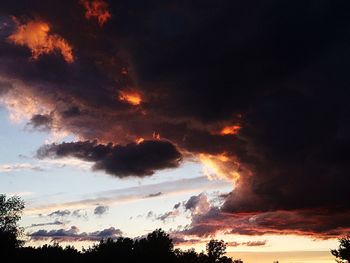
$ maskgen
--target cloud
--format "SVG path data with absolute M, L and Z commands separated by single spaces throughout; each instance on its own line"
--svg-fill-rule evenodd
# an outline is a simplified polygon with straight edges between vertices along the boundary
M 174 210 L 163 213 L 164 214 L 157 215 L 155 219 L 158 220 L 162 221 L 164 222 L 168 220 L 173 219 L 178 216 L 180 215 L 180 211 L 176 209 L 174 209 Z
M 200 194 L 195 196 L 191 196 L 187 202 L 185 202 L 184 206 L 186 210 L 190 210 L 193 215 L 196 214 L 202 214 L 208 212 L 211 206 L 206 195 L 207 194 L 202 193 Z
M 205 237 L 214 236 L 218 233 L 249 235 L 280 234 L 288 234 L 309 236 L 315 238 L 320 238 L 325 239 L 330 238 L 334 238 L 349 231 L 350 227 L 348 223 L 349 215 L 347 211 L 330 212 L 326 209 L 313 209 L 288 211 L 284 210 L 264 212 L 251 212 L 225 213 L 214 207 L 207 213 L 199 216 L 193 217 L 191 225 L 178 233 L 185 235 Z
M 32 116 L 29 123 L 27 124 L 30 125 L 36 129 L 45 131 L 46 130 L 50 130 L 52 125 L 52 116 L 51 116 L 48 114 L 36 114 Z
M 100 205 L 96 207 L 95 206 L 94 213 L 95 215 L 99 215 L 100 216 L 106 213 L 109 209 L 109 207 L 107 206 Z
M 37 154 L 39 158 L 52 157 L 52 158 L 65 157 L 75 157 L 87 161 L 94 162 L 93 170 L 103 170 L 110 174 L 120 177 L 133 176 L 143 176 L 152 175 L 156 170 L 168 168 L 173 168 L 179 166 L 182 157 L 180 153 L 173 144 L 167 141 L 154 140 L 156 141 L 144 141 L 138 144 L 134 143 L 123 146 L 110 144 L 106 145 L 88 141 L 46 145 L 40 148 Z
M 163 194 L 161 193 L 163 192 L 158 192 L 156 193 L 152 193 L 146 196 L 148 198 L 157 197 Z
M 28 215 L 33 214 L 41 213 L 54 210 L 78 209 L 87 208 L 95 208 L 97 204 L 103 203 L 105 205 L 114 205 L 122 203 L 126 203 L 144 199 L 150 194 L 157 192 L 162 192 L 164 197 L 180 195 L 187 193 L 194 193 L 199 191 L 222 188 L 227 187 L 227 183 L 222 181 L 210 181 L 204 176 L 200 176 L 193 178 L 168 181 L 160 183 L 139 186 L 121 189 L 112 190 L 93 193 L 88 196 L 84 196 L 84 198 L 69 202 L 58 203 L 48 200 L 46 205 L 42 205 L 41 200 L 34 200 L 25 208 L 24 213 Z
M 86 9 L 85 16 L 87 19 L 96 18 L 98 22 L 101 27 L 104 23 L 105 23 L 111 18 L 111 14 L 108 10 L 108 4 L 103 0 L 80 0 L 81 3 L 84 7 Z
M 267 242 L 266 240 L 257 240 L 259 241 L 254 241 L 240 242 L 232 241 L 227 243 L 228 246 L 231 247 L 245 246 L 252 247 L 260 246 L 264 246 L 268 243 Z
M 74 134 L 81 142 L 48 147 L 47 151 L 57 158 L 56 149 L 69 148 L 68 154 L 92 162 L 95 168 L 120 177 L 131 175 L 149 175 L 160 169 L 177 168 L 179 156 L 204 163 L 206 174 L 213 178 L 225 176 L 235 187 L 220 207 L 209 209 L 207 217 L 193 219 L 192 227 L 209 234 L 216 230 L 242 232 L 315 234 L 321 237 L 347 231 L 350 193 L 348 189 L 350 127 L 348 118 L 350 110 L 348 102 L 350 79 L 346 69 L 350 56 L 347 29 L 350 25 L 347 19 L 348 2 L 341 3 L 336 10 L 326 1 L 291 1 L 283 5 L 277 1 L 264 2 L 265 8 L 259 8 L 256 1 L 222 1 L 213 9 L 213 1 L 203 0 L 199 10 L 196 2 L 188 1 L 170 4 L 168 0 L 155 2 L 111 1 L 97 12 L 90 0 L 91 19 L 99 19 L 99 14 L 107 11 L 112 18 L 102 28 L 86 22 L 87 8 L 79 1 L 62 0 L 57 2 L 33 0 L 29 6 L 24 0 L 13 1 L 3 0 L 0 5 L 6 23 L 0 36 L 4 40 L 13 35 L 18 35 L 18 45 L 7 41 L 0 41 L 0 75 L 2 83 L 10 83 L 11 88 L 1 93 L 1 101 L 13 114 L 30 120 L 32 116 L 52 113 L 53 130 L 58 129 Z M 113 156 L 117 152 L 129 153 L 128 160 L 125 167 L 116 159 L 91 157 L 98 145 Z M 49 48 L 40 40 L 53 38 L 74 47 L 74 63 L 67 63 L 68 58 L 58 44 Z M 136 90 L 142 95 L 140 104 L 134 105 L 120 100 L 121 91 Z M 174 149 L 172 156 L 154 156 L 163 141 L 154 142 L 153 134 L 158 134 L 168 142 L 168 147 Z M 16 24 L 9 17 L 16 14 L 37 18 Z M 32 43 L 25 33 L 29 27 L 40 37 L 38 43 Z M 340 225 L 331 224 L 326 213 L 333 214 Z M 246 220 L 248 215 L 258 218 L 254 226 Z M 281 214 L 287 217 L 288 225 L 283 225 L 278 218 Z M 83 153 L 70 148 L 87 146 Z M 33 59 L 28 61 L 27 47 L 31 50 Z M 57 59 L 55 53 L 60 53 L 65 60 Z M 145 143 L 154 145 L 143 151 Z M 145 163 L 141 156 L 149 156 Z M 144 143 L 136 143 L 142 137 Z M 301 217 L 306 212 L 309 218 Z
M 182 237 L 175 236 L 171 236 L 171 238 L 174 244 L 177 245 L 193 245 L 203 242 L 203 240 L 201 239 L 186 239 Z
M 70 211 L 66 209 L 67 210 L 57 210 L 47 215 L 50 217 L 65 217 L 71 215 L 71 211 Z
M 103 239 L 110 238 L 114 239 L 119 237 L 122 235 L 122 231 L 113 227 L 108 228 L 100 231 L 90 232 L 89 233 L 83 232 L 79 233 L 79 229 L 75 226 L 72 226 L 69 230 L 62 229 L 46 231 L 48 230 L 39 230 L 27 235 L 33 240 L 46 240 L 48 239 L 58 241 L 98 241 Z
M 30 170 L 35 171 L 42 171 L 44 170 L 41 166 L 32 164 L 30 163 L 18 163 L 16 164 L 0 164 L 0 172 L 17 172 Z
M 173 208 L 173 209 L 177 209 L 181 206 L 181 202 L 178 202 L 180 203 L 176 203 Z
M 27 227 L 40 227 L 44 226 L 59 225 L 64 225 L 65 223 L 57 220 L 52 222 L 42 223 L 32 224 L 29 226 Z
M 78 210 L 73 210 L 71 214 L 72 217 L 79 218 L 79 219 L 82 218 L 86 220 L 88 219 L 88 217 L 87 212 L 80 209 L 76 209 Z
M 253 241 L 243 242 L 242 244 L 249 247 L 264 246 L 266 245 L 267 241 L 265 240 L 261 240 L 259 241 Z
M 35 20 L 24 23 L 20 23 L 16 18 L 15 20 L 17 28 L 15 32 L 8 37 L 9 41 L 15 44 L 23 46 L 27 46 L 31 51 L 33 59 L 38 59 L 41 55 L 50 53 L 58 50 L 66 61 L 66 62 L 71 63 L 74 61 L 73 53 L 72 52 L 72 48 L 67 41 L 58 35 L 50 33 L 50 25 L 42 21 L 37 21 Z

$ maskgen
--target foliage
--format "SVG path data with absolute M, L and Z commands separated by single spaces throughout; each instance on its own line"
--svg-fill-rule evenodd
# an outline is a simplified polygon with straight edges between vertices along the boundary
M 15 196 L 8 198 L 7 199 L 5 194 L 1 194 L 0 197 L 0 245 L 2 249 L 7 250 L 11 250 L 20 247 L 24 242 L 19 239 L 23 231 L 17 224 L 21 217 L 21 214 L 24 208 L 24 202 L 19 197 Z
M 338 249 L 334 250 L 331 250 L 332 255 L 333 255 L 337 258 L 337 262 L 341 263 L 350 262 L 350 236 L 347 236 L 339 239 L 339 244 L 340 242 Z

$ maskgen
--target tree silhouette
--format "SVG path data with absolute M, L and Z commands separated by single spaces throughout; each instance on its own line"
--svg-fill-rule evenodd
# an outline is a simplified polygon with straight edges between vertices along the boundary
M 175 252 L 174 250 L 177 260 L 177 262 L 182 263 L 199 263 L 198 257 L 198 253 L 192 248 L 193 249 L 189 249 L 185 251 L 184 251 L 180 249 L 175 249 Z
M 339 244 L 340 242 L 338 249 L 332 250 L 331 251 L 332 255 L 333 255 L 337 258 L 336 261 L 340 263 L 350 262 L 350 236 L 347 236 L 339 239 Z
M 223 240 L 217 241 L 219 240 L 210 240 L 210 241 L 206 246 L 207 253 L 209 258 L 213 259 L 216 263 L 216 260 L 226 253 L 226 244 Z
M 139 262 L 143 261 L 150 262 L 175 262 L 176 258 L 174 253 L 172 239 L 170 239 L 169 235 L 162 230 L 158 229 L 147 235 L 147 237 L 136 240 L 134 245 L 135 255 L 138 261 Z
M 24 209 L 24 201 L 20 197 L 14 196 L 7 199 L 5 194 L 0 194 L 0 247 L 5 251 L 9 252 L 23 245 L 24 242 L 19 239 L 23 231 L 17 224 L 21 217 L 22 210 Z
M 210 241 L 206 246 L 207 254 L 209 263 L 232 263 L 232 259 L 223 255 L 227 254 L 226 253 L 227 244 L 222 240 L 210 240 Z

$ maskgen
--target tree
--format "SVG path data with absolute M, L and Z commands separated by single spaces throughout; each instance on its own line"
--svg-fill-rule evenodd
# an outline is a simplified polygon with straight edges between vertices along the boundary
M 136 240 L 134 244 L 134 251 L 136 258 L 136 262 L 142 262 L 140 261 L 151 262 L 166 262 L 170 263 L 175 261 L 176 257 L 174 252 L 172 240 L 162 229 L 158 229 L 150 233 L 146 237 Z
M 347 236 L 339 239 L 339 244 L 340 242 L 338 249 L 332 250 L 331 251 L 332 255 L 333 255 L 337 258 L 336 261 L 340 263 L 350 262 L 350 236 Z
M 222 240 L 210 240 L 210 241 L 206 246 L 207 253 L 209 261 L 209 262 L 218 263 L 229 263 L 233 260 L 223 255 L 227 254 L 226 253 L 226 246 L 227 244 Z
M 7 199 L 5 194 L 0 194 L 0 247 L 3 249 L 11 250 L 18 247 L 22 246 L 24 242 L 18 239 L 22 235 L 22 230 L 17 224 L 21 217 L 22 212 L 24 208 L 24 202 L 19 196 L 14 196 Z

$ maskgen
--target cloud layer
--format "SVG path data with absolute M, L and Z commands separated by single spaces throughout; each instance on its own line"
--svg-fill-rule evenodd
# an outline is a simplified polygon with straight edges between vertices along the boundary
M 102 239 L 111 238 L 117 238 L 122 235 L 122 231 L 113 227 L 108 228 L 103 230 L 89 233 L 83 232 L 79 232 L 79 230 L 76 226 L 72 226 L 69 230 L 62 229 L 54 230 L 47 231 L 42 229 L 27 235 L 33 240 L 44 240 L 48 239 L 58 241 L 98 241 Z

